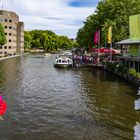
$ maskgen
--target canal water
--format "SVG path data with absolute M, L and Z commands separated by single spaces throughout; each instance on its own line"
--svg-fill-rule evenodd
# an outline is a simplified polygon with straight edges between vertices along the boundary
M 128 83 L 119 79 L 113 75 L 99 69 L 89 68 L 72 68 L 68 69 L 54 68 L 53 63 L 55 56 L 55 54 L 50 57 L 43 57 L 43 55 L 29 55 L 5 60 L 0 62 L 0 93 L 6 101 L 8 105 L 8 108 L 3 120 L 0 120 L 0 140 L 132 140 L 134 137 L 134 127 L 139 120 L 140 116 L 139 112 L 134 110 L 134 102 L 137 98 L 136 94 L 137 92 L 137 88 L 132 86 Z

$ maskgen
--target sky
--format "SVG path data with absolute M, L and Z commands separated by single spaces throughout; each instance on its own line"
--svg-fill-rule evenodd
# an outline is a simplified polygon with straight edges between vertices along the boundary
M 70 38 L 75 38 L 78 30 L 80 28 L 83 26 L 83 21 L 85 21 L 88 16 L 94 13 L 94 11 L 98 3 L 98 0 L 0 0 L 0 8 L 4 7 L 2 8 L 5 10 L 9 10 L 15 12 L 19 15 L 21 21 L 23 21 L 25 25 L 25 30 L 32 30 L 37 29 L 46 30 L 50 30 L 57 34 L 58 35 L 64 35 L 69 37 Z

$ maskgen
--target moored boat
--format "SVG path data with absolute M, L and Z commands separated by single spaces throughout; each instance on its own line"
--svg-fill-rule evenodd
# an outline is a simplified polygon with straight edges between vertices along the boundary
M 68 51 L 65 52 L 61 55 L 69 56 L 67 57 L 72 56 L 72 53 Z
M 50 57 L 52 55 L 49 53 L 45 53 L 44 56 L 46 57 Z
M 67 57 L 59 57 L 55 60 L 54 65 L 56 67 L 63 67 L 61 68 L 72 67 L 73 65 L 73 60 Z

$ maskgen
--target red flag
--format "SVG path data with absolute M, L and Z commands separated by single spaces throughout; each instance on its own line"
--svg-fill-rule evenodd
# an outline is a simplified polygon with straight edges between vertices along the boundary
M 100 38 L 100 30 L 99 30 L 95 32 L 94 35 L 94 44 L 97 45 L 99 44 Z

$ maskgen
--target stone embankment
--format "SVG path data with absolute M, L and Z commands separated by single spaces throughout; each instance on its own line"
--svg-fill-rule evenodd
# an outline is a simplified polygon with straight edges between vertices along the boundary
M 13 56 L 9 56 L 0 58 L 0 62 L 2 60 L 13 58 L 21 56 L 19 55 L 11 55 Z

